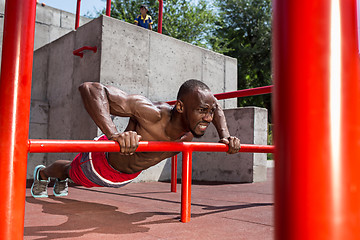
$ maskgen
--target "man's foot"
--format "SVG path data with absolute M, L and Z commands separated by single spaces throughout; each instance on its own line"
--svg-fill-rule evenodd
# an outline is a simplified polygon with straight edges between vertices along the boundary
M 49 178 L 46 180 L 42 180 L 40 176 L 40 170 L 46 167 L 43 165 L 37 165 L 34 171 L 34 181 L 31 188 L 31 193 L 34 198 L 48 197 L 47 190 L 48 183 L 50 182 L 50 178 Z
M 59 197 L 60 196 L 67 196 L 68 194 L 68 178 L 64 179 L 66 180 L 61 180 L 57 178 L 54 185 L 53 190 L 54 195 Z

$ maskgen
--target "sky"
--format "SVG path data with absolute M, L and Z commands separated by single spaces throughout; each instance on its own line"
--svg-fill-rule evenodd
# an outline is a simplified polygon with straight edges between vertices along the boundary
M 81 0 L 80 13 L 81 16 L 83 16 L 89 12 L 93 15 L 95 16 L 97 11 L 99 11 L 106 8 L 106 0 Z M 39 3 L 43 3 L 49 6 L 66 11 L 72 13 L 76 13 L 77 0 L 38 0 Z

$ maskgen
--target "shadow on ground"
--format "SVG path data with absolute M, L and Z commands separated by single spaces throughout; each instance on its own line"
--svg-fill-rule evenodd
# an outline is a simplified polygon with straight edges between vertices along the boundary
M 166 224 L 179 222 L 179 217 L 174 217 L 180 214 L 177 212 L 139 212 L 131 214 L 123 213 L 115 206 L 97 203 L 75 200 L 67 198 L 60 198 L 50 197 L 53 201 L 49 202 L 48 200 L 36 199 L 32 197 L 26 197 L 26 201 L 30 204 L 37 204 L 42 206 L 42 212 L 53 215 L 66 216 L 67 220 L 62 224 L 54 226 L 47 226 L 50 224 L 44 224 L 43 226 L 27 227 L 24 228 L 24 236 L 35 236 L 39 239 L 55 239 L 80 237 L 90 233 L 101 234 L 116 234 L 116 235 L 148 232 L 151 224 Z M 191 204 L 202 208 L 201 213 L 192 213 L 192 218 L 195 218 L 211 214 L 242 209 L 247 208 L 273 205 L 273 203 L 244 203 L 244 204 L 224 206 L 213 206 L 201 204 Z M 139 198 L 157 201 L 161 201 L 180 204 L 180 202 L 157 198 L 147 197 L 138 194 L 127 194 L 111 193 L 132 198 Z M 163 215 L 161 216 L 172 216 L 165 219 L 144 221 L 149 218 Z M 84 189 L 84 191 L 93 191 L 105 193 L 110 193 L 108 192 L 91 189 Z M 39 221 L 46 223 L 46 219 L 39 219 Z
M 32 197 L 27 197 L 26 200 L 29 203 L 42 205 L 42 212 L 47 214 L 67 216 L 67 221 L 57 226 L 48 226 L 24 227 L 24 236 L 39 236 L 39 239 L 49 239 L 72 238 L 79 237 L 89 233 L 118 234 L 127 234 L 141 232 L 147 232 L 149 228 L 137 223 L 155 215 L 165 215 L 168 213 L 144 212 L 140 212 L 132 214 L 128 214 L 118 211 L 118 208 L 114 206 L 104 204 L 81 201 L 65 198 L 60 198 L 50 197 L 57 202 L 50 202 L 39 199 L 35 199 Z M 46 219 L 40 219 L 38 220 L 46 222 Z M 169 219 L 169 221 L 178 221 L 175 219 Z

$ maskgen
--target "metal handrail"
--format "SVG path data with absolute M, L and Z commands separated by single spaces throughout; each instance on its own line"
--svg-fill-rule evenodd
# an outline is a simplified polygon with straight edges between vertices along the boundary
M 83 51 L 88 50 L 90 50 L 94 52 L 95 54 L 97 51 L 97 47 L 95 46 L 93 47 L 89 46 L 85 46 L 83 47 L 82 47 L 78 49 L 73 51 L 73 55 L 78 56 L 80 56 L 82 59 L 83 55 Z

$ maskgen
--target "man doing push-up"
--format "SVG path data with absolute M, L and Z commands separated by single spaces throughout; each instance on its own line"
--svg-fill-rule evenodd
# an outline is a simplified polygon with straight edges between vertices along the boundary
M 78 154 L 73 161 L 59 160 L 48 166 L 38 165 L 34 171 L 34 182 L 30 191 L 34 197 L 47 197 L 47 187 L 51 177 L 56 179 L 53 191 L 55 196 L 66 196 L 68 192 L 68 179 L 85 187 L 120 187 L 130 182 L 139 175 L 141 171 L 155 165 L 161 161 L 178 154 L 174 152 L 135 152 L 140 140 L 147 141 L 188 141 L 203 136 L 209 124 L 213 123 L 218 133 L 221 142 L 229 145 L 228 153 L 232 154 L 238 152 L 240 148 L 240 140 L 236 137 L 230 136 L 223 111 L 207 85 L 197 80 L 187 80 L 179 89 L 176 103 L 173 107 L 165 103 L 153 103 L 145 97 L 138 95 L 130 95 L 117 88 L 94 82 L 84 82 L 79 88 L 87 112 L 104 134 L 97 140 L 116 140 L 120 146 L 120 152 L 91 152 Z M 124 132 L 118 132 L 111 115 L 131 118 Z

